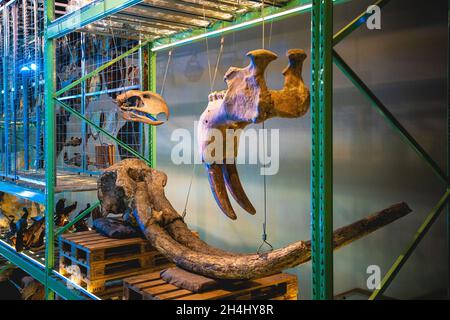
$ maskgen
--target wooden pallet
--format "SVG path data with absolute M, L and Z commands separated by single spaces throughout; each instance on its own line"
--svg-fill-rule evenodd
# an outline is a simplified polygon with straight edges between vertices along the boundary
M 173 285 L 166 283 L 160 276 L 160 272 L 154 272 L 128 278 L 123 280 L 124 290 L 124 300 L 297 300 L 298 288 L 297 277 L 293 275 L 285 273 L 277 274 L 248 281 L 241 281 L 223 284 L 218 288 L 201 293 L 195 293 L 191 291 L 179 288 Z
M 106 237 L 94 231 L 86 231 L 77 233 L 61 235 L 59 240 L 60 256 L 60 273 L 66 276 L 70 276 L 70 267 L 77 266 L 81 272 L 80 285 L 84 287 L 91 292 L 95 293 L 99 293 L 107 291 L 114 287 L 122 286 L 122 280 L 128 277 L 146 272 L 160 270 L 172 265 L 165 257 L 152 247 L 148 241 L 140 238 L 120 239 L 114 239 Z

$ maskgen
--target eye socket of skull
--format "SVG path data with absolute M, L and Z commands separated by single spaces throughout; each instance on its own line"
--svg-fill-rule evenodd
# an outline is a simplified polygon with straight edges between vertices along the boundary
M 126 101 L 126 103 L 130 105 L 131 106 L 140 107 L 141 105 L 141 98 L 138 96 L 133 96 L 129 97 Z
M 128 168 L 127 173 L 128 175 L 133 181 L 138 182 L 143 182 L 145 179 L 145 172 L 141 170 L 138 170 L 134 168 Z
M 164 173 L 160 171 L 157 171 L 156 178 L 157 181 L 160 181 L 162 187 L 165 187 L 167 183 L 167 175 Z

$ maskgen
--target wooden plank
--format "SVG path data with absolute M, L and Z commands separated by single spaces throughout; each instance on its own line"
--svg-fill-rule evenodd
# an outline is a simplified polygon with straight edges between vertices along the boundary
M 111 246 L 108 244 L 98 244 L 100 245 L 91 246 L 90 249 L 92 250 L 99 249 L 103 249 L 108 248 Z M 124 246 L 130 244 L 134 244 L 136 243 L 134 239 L 124 239 L 120 246 Z
M 95 268 L 103 266 L 114 263 L 130 261 L 131 260 L 135 260 L 143 258 L 145 259 L 149 259 L 158 254 L 154 252 L 147 252 L 143 253 L 139 253 L 130 255 L 121 256 L 110 259 L 98 261 L 92 261 L 91 260 L 90 265 L 93 269 L 95 266 Z M 150 264 L 153 264 L 153 258 Z
M 63 234 L 60 236 L 62 239 L 72 239 L 84 236 L 88 234 L 98 234 L 97 232 L 93 230 L 88 230 L 90 231 L 85 231 L 73 233 L 69 233 Z
M 173 285 L 169 284 L 163 284 L 165 285 L 161 285 L 145 289 L 143 291 L 144 296 L 147 295 L 153 296 L 164 293 L 176 290 L 179 290 L 179 288 Z
M 280 284 L 285 283 L 289 281 L 293 281 L 296 277 L 292 275 L 283 273 L 252 280 L 252 286 L 244 289 L 240 289 L 238 285 L 236 288 L 230 288 L 229 290 L 219 289 L 203 293 L 198 293 L 184 297 L 179 299 L 181 300 L 185 299 L 192 300 L 207 300 L 213 298 L 220 299 L 228 297 L 232 295 L 236 295 L 243 294 L 262 288 Z
M 114 242 L 118 245 L 120 245 L 122 242 L 127 241 L 133 240 L 138 244 L 144 243 L 144 240 L 140 238 L 130 238 L 122 239 L 106 237 L 101 235 L 102 239 L 108 239 Z M 80 241 L 85 241 L 82 239 L 80 239 Z
M 226 287 L 201 293 L 194 293 L 188 290 L 182 289 L 167 283 L 160 278 L 160 272 L 157 272 L 147 275 L 138 276 L 134 278 L 125 279 L 124 284 L 125 290 L 132 290 L 136 293 L 141 293 L 144 300 L 151 299 L 167 300 L 171 299 L 180 300 L 211 300 L 229 298 L 233 298 L 237 300 L 257 298 L 266 296 L 278 300 L 297 300 L 297 277 L 289 274 L 277 274 L 249 281 L 240 281 L 226 284 Z M 151 279 L 147 281 L 147 277 Z
M 102 241 L 106 239 L 104 238 L 99 236 L 95 236 L 96 235 L 92 236 L 88 237 L 90 238 L 76 240 L 74 241 L 67 240 L 64 242 L 70 245 L 73 245 L 78 247 L 83 246 L 84 242 L 98 241 Z
M 160 278 L 160 272 L 155 272 L 153 273 L 140 275 L 135 277 L 132 277 L 124 279 L 124 284 L 131 286 L 131 285 L 144 281 L 148 281 L 155 280 Z
M 107 238 L 102 235 L 95 232 L 94 233 L 90 233 L 78 236 L 79 237 L 73 237 L 66 239 L 67 241 L 77 243 L 78 241 L 82 241 L 88 239 L 96 237 L 99 238 Z
M 190 295 L 185 296 L 175 299 L 176 300 L 205 300 L 218 299 L 222 299 L 231 295 L 235 294 L 236 292 L 231 291 L 222 289 L 217 289 L 215 290 L 202 293 L 193 293 Z
M 193 294 L 191 293 L 193 292 L 185 289 L 180 289 L 178 290 L 167 293 L 165 293 L 154 296 L 155 299 L 162 300 L 169 300 L 182 297 L 185 296 Z
M 75 244 L 80 247 L 83 247 L 90 250 L 95 244 L 102 243 L 107 243 L 111 245 L 111 247 L 115 247 L 115 239 L 107 238 L 102 238 L 92 238 L 84 240 L 76 241 L 76 243 Z
M 157 280 L 143 282 L 135 284 L 132 286 L 129 287 L 133 289 L 136 290 L 134 291 L 140 292 L 145 289 L 161 285 L 166 284 L 166 282 L 162 279 L 155 279 Z
M 95 281 L 100 280 L 106 280 L 119 279 L 119 278 L 123 279 L 146 272 L 146 273 L 153 272 L 156 270 L 162 270 L 166 268 L 173 267 L 173 263 L 169 263 L 164 265 L 156 266 L 151 266 L 147 268 L 135 268 L 122 272 L 120 272 L 116 274 L 112 274 L 107 276 L 103 276 L 98 278 L 95 278 Z

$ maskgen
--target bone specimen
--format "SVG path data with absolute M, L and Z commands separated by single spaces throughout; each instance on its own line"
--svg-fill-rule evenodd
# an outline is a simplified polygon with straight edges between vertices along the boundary
M 241 207 L 251 214 L 255 214 L 255 210 L 242 187 L 237 170 L 235 161 L 238 149 L 238 139 L 242 129 L 252 123 L 260 123 L 273 117 L 290 118 L 302 117 L 309 110 L 309 90 L 304 84 L 301 74 L 303 62 L 306 57 L 305 51 L 298 49 L 293 49 L 286 52 L 290 63 L 283 72 L 285 79 L 283 90 L 269 90 L 265 82 L 264 73 L 269 63 L 277 58 L 275 53 L 262 49 L 252 51 L 247 54 L 251 61 L 247 67 L 243 68 L 231 67 L 225 75 L 225 80 L 228 86 L 227 90 L 210 94 L 208 106 L 201 116 L 198 125 L 198 140 L 200 153 L 207 170 L 212 192 L 220 208 L 230 219 L 236 219 L 236 215 L 229 200 L 226 188 Z M 217 147 L 213 146 L 216 139 L 215 135 L 220 135 L 224 145 Z
M 117 104 L 122 112 L 122 115 L 125 120 L 141 122 L 152 125 L 160 125 L 164 123 L 164 121 L 157 120 L 153 115 L 157 115 L 161 113 L 165 113 L 166 121 L 169 117 L 169 110 L 167 105 L 163 98 L 159 94 L 149 91 L 130 90 L 118 96 L 116 99 Z
M 67 152 L 64 153 L 64 157 L 63 159 L 65 164 L 70 166 L 74 166 L 81 167 L 82 163 L 82 158 L 80 153 L 74 153 L 74 156 L 71 158 L 69 158 Z
M 56 129 L 57 133 L 56 142 L 56 156 L 57 158 L 63 149 L 66 142 L 67 136 L 66 138 L 67 132 L 67 124 L 70 118 L 70 114 L 65 112 L 66 111 L 63 110 L 59 111 L 61 112 L 56 114 Z
M 31 226 L 28 226 L 28 222 L 29 214 L 27 208 L 23 207 L 23 216 L 17 221 L 17 230 L 15 235 L 10 237 L 11 242 L 15 245 L 17 251 L 19 252 L 25 249 L 37 250 L 41 249 L 45 245 L 44 241 L 45 231 L 45 218 L 39 216 L 31 218 L 32 222 Z M 72 205 L 66 206 L 65 203 L 66 199 L 62 198 L 56 203 L 54 216 L 55 226 L 62 227 L 68 223 L 70 214 L 76 209 L 77 203 L 75 201 Z
M 139 68 L 135 65 L 131 65 L 133 66 L 129 66 L 127 72 L 127 85 L 129 86 L 138 85 L 139 83 Z
M 25 208 L 23 208 L 23 214 L 21 218 L 18 221 L 16 225 L 17 227 L 15 245 L 15 247 L 18 252 L 22 251 L 24 247 L 24 243 L 26 239 L 26 233 L 28 226 L 28 221 L 27 221 L 29 214 L 28 210 Z
M 124 81 L 126 78 L 126 63 L 123 58 L 112 65 L 107 67 L 103 72 L 102 77 L 105 81 L 105 85 L 106 89 L 111 90 L 121 88 L 123 87 Z M 117 97 L 117 92 L 114 91 L 107 94 L 114 99 Z M 113 59 L 117 57 L 118 53 L 111 55 Z M 114 47 L 114 44 L 112 43 L 111 47 Z
M 40 213 L 44 210 L 43 206 L 28 200 L 22 199 L 7 193 L 0 192 L 0 227 L 6 227 L 13 218 L 17 222 L 22 215 L 22 208 L 26 207 L 29 212 L 29 217 L 34 217 L 41 214 Z
M 180 267 L 186 270 L 209 277 L 219 279 L 248 279 L 273 274 L 309 261 L 311 257 L 311 246 L 310 241 L 299 241 L 268 253 L 256 254 L 243 254 L 229 252 L 209 246 L 193 234 L 165 196 L 164 189 L 167 182 L 166 174 L 148 167 L 143 161 L 136 159 L 126 159 L 105 170 L 98 180 L 98 196 L 104 213 L 122 214 L 127 211 L 133 212 L 143 233 L 154 247 Z M 334 231 L 334 248 L 336 249 L 348 244 L 412 212 L 405 203 L 399 203 L 347 226 Z
M 55 206 L 55 226 L 62 227 L 68 223 L 70 215 L 73 213 L 77 206 L 77 202 L 76 201 L 72 204 L 68 206 L 65 205 L 66 199 L 62 198 L 60 199 L 59 199 Z
M 118 138 L 118 135 L 123 126 L 125 126 L 127 122 L 120 116 L 120 112 L 117 107 L 113 99 L 107 95 L 101 95 L 99 99 L 89 101 L 87 107 L 86 113 L 90 119 L 90 120 L 113 136 Z M 96 154 L 97 147 L 105 144 L 113 145 L 113 149 L 116 150 L 120 149 L 118 145 L 114 140 L 110 139 L 104 135 L 98 130 L 91 126 L 89 126 L 86 141 L 86 154 Z M 87 161 L 90 165 L 91 161 Z M 98 163 L 94 164 L 98 166 Z
M 44 300 L 45 298 L 45 289 L 43 285 L 38 281 L 30 276 L 27 276 L 21 279 L 22 285 L 21 293 L 23 301 L 24 300 Z
M 82 141 L 82 138 L 80 137 L 74 137 L 72 136 L 69 141 L 68 141 L 63 145 L 66 146 L 70 146 L 75 147 L 81 145 Z
M 88 222 L 88 220 L 91 214 L 88 214 L 82 218 L 77 222 L 74 224 L 75 232 L 78 232 L 89 231 Z M 90 203 L 88 203 L 85 209 L 81 210 L 76 216 L 74 219 L 78 218 L 83 212 L 87 210 L 91 207 Z

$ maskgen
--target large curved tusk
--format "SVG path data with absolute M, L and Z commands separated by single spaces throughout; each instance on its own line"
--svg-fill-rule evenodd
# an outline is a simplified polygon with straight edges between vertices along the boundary
M 213 253 L 215 248 L 210 247 L 213 251 L 197 251 L 177 241 L 167 230 L 167 226 L 161 226 L 158 221 L 150 218 L 147 213 L 148 205 L 143 201 L 139 201 L 136 208 L 135 215 L 144 234 L 154 247 L 166 256 L 178 266 L 185 269 L 208 277 L 220 279 L 248 279 L 270 275 L 306 262 L 311 259 L 311 246 L 310 241 L 299 241 L 268 253 L 258 254 L 245 254 L 239 255 L 229 254 L 225 255 Z M 333 239 L 334 249 L 337 249 L 358 239 L 402 217 L 412 211 L 405 203 L 400 203 L 352 224 L 335 231 Z M 144 188 L 136 192 L 136 197 L 141 200 L 147 196 Z M 179 223 L 179 219 L 175 220 Z
M 213 194 L 222 211 L 231 219 L 234 220 L 238 219 L 231 204 L 226 190 L 223 174 L 221 169 L 221 165 L 215 164 L 204 164 L 208 172 L 208 177 L 210 186 Z
M 258 254 L 237 254 L 211 247 L 193 235 L 181 217 L 166 198 L 164 192 L 167 180 L 167 176 L 162 172 L 149 168 L 142 160 L 128 159 L 110 167 L 100 177 L 98 183 L 99 189 L 98 196 L 104 210 L 108 212 L 119 213 L 127 209 L 132 209 L 141 229 L 152 245 L 180 267 L 193 272 L 217 279 L 248 279 L 273 274 L 306 262 L 311 258 L 311 241 L 299 241 L 268 253 Z M 336 230 L 333 235 L 333 247 L 336 249 L 348 244 L 406 215 L 411 211 L 405 203 L 399 203 L 354 223 Z
M 223 164 L 222 167 L 223 176 L 227 187 L 229 191 L 238 204 L 249 213 L 253 215 L 257 212 L 248 198 L 244 190 L 240 181 L 238 171 L 237 173 L 237 168 L 235 163 L 231 164 Z

